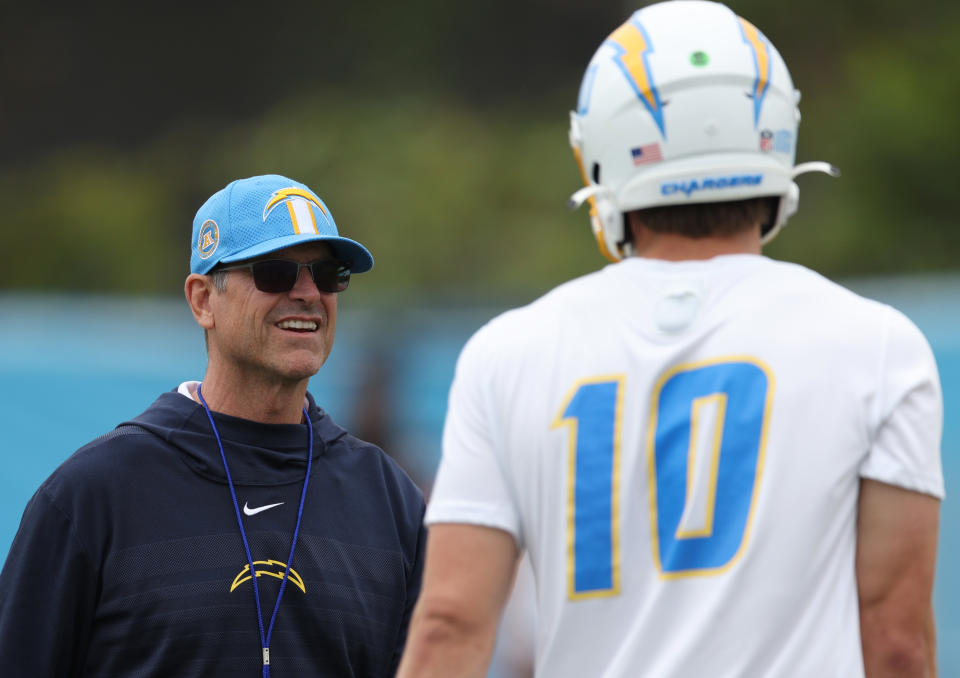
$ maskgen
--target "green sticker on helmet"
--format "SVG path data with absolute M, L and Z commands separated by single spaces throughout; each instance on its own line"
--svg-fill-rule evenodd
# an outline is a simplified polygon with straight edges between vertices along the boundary
M 702 67 L 707 65 L 709 61 L 709 56 L 705 52 L 701 51 L 696 51 L 691 54 L 690 58 L 691 64 L 697 67 Z

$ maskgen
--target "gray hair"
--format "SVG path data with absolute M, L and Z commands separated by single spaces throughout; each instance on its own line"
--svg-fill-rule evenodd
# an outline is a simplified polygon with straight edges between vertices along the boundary
M 227 275 L 228 271 L 222 270 L 216 270 L 209 274 L 211 276 L 214 288 L 219 293 L 223 293 L 226 291 L 227 281 Z

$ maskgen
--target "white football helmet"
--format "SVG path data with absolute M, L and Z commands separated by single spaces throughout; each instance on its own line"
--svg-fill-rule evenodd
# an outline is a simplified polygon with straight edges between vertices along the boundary
M 797 207 L 800 192 L 793 179 L 803 172 L 822 171 L 837 176 L 837 169 L 822 161 L 794 166 L 800 96 L 779 53 L 759 30 L 722 4 L 703 0 L 669 0 L 640 9 L 602 43 L 590 62 L 581 85 L 577 110 L 571 113 L 570 140 L 586 186 L 571 197 L 571 207 L 591 202 L 591 223 L 601 252 L 614 262 L 634 252 L 625 232 L 625 212 L 653 206 L 738 200 L 764 196 L 780 198 L 775 218 L 762 229 L 763 242 L 770 241 Z

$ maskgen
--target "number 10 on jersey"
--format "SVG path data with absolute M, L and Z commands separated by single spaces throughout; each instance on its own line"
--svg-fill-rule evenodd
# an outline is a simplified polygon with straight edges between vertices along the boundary
M 653 559 L 662 577 L 669 578 L 720 573 L 732 564 L 745 546 L 762 467 L 773 385 L 773 376 L 768 367 L 754 358 L 736 357 L 676 366 L 661 377 L 652 393 L 651 410 L 645 434 Z M 625 376 L 612 376 L 579 381 L 553 425 L 570 427 L 567 507 L 568 594 L 571 599 L 618 595 L 620 584 L 619 511 L 622 402 Z

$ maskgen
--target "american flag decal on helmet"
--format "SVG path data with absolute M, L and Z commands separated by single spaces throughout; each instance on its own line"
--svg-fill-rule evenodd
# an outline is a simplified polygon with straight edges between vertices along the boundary
M 660 144 L 655 142 L 650 144 L 632 148 L 630 150 L 633 163 L 636 166 L 649 163 L 658 162 L 663 160 Z

